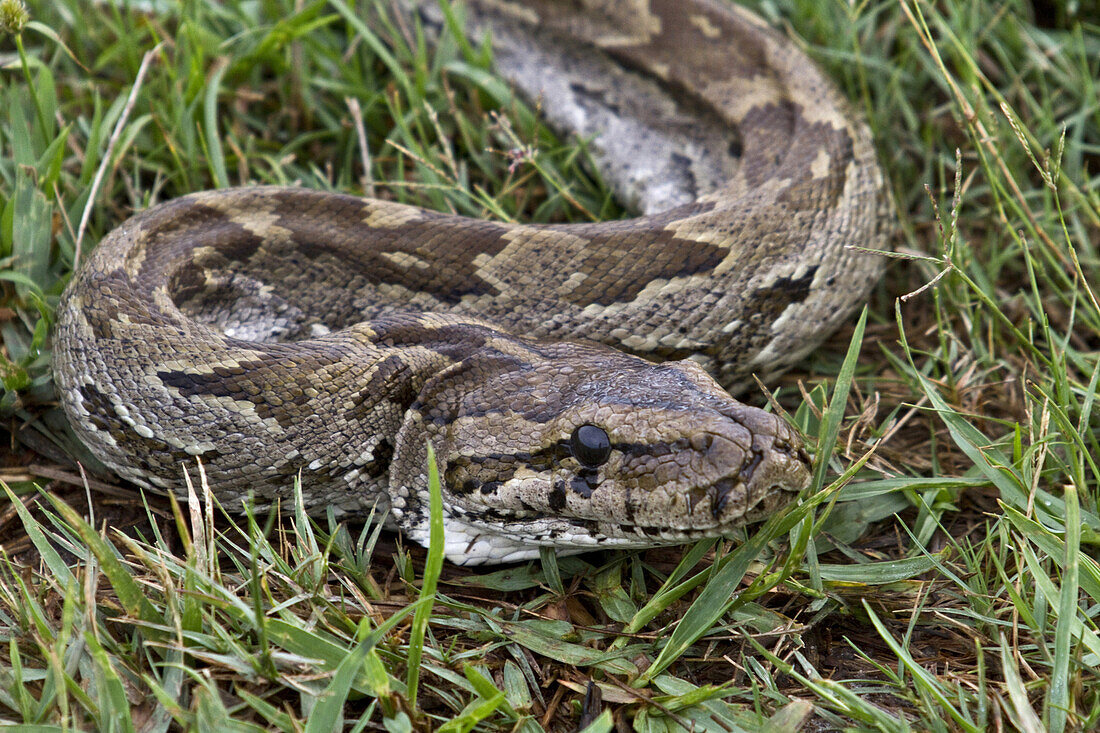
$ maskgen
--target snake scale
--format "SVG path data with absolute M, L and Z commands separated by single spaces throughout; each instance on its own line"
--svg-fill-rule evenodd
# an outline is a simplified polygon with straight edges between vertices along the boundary
M 863 250 L 887 247 L 891 205 L 867 130 L 824 76 L 793 43 L 725 0 L 471 0 L 460 7 L 474 33 L 490 27 L 498 61 L 522 92 L 542 98 L 550 122 L 590 138 L 593 157 L 620 197 L 643 214 L 630 220 L 560 225 L 529 225 L 472 219 L 390 202 L 293 188 L 250 187 L 197 193 L 154 206 L 117 227 L 98 245 L 64 294 L 55 337 L 55 377 L 64 407 L 77 434 L 109 468 L 143 487 L 179 491 L 183 470 L 201 460 L 214 495 L 230 507 L 249 497 L 261 507 L 291 496 L 298 476 L 309 512 L 361 515 L 377 505 L 403 533 L 423 545 L 428 540 L 427 442 L 434 444 L 442 477 L 447 558 L 459 563 L 503 562 L 535 557 L 542 545 L 567 553 L 598 547 L 644 547 L 718 535 L 777 510 L 809 483 L 809 462 L 796 433 L 775 416 L 732 399 L 754 374 L 769 379 L 804 357 L 862 303 L 881 273 L 882 259 Z

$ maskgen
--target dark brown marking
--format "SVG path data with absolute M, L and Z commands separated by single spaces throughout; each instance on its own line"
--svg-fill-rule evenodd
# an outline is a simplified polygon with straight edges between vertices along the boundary
M 779 278 L 769 287 L 758 289 L 747 296 L 745 312 L 757 314 L 766 322 L 772 322 L 791 304 L 803 302 L 809 295 L 818 268 L 815 264 L 803 276 L 796 278 L 785 277 Z
M 299 195 L 275 195 L 283 200 L 275 212 L 283 214 L 278 223 L 282 227 L 289 229 L 299 251 L 304 257 L 315 258 L 325 254 L 333 255 L 361 274 L 372 284 L 393 283 L 418 292 L 430 292 L 444 303 L 456 303 L 466 295 L 499 295 L 499 289 L 479 276 L 473 260 L 479 254 L 496 255 L 508 243 L 501 237 L 509 230 L 500 223 L 470 219 L 422 210 L 407 223 L 386 227 L 372 226 L 363 221 L 366 215 L 363 200 L 355 197 L 318 192 L 311 200 Z M 413 256 L 421 266 L 403 267 L 383 255 L 403 253 Z M 312 207 L 319 209 L 316 216 L 303 216 L 303 210 Z
M 712 515 L 714 519 L 718 520 L 729 501 L 736 483 L 731 479 L 727 478 L 719 481 L 713 484 L 711 493 L 712 503 Z
M 370 478 L 379 478 L 388 472 L 394 453 L 394 445 L 390 440 L 383 438 L 378 443 L 373 450 L 373 460 L 363 468 Z
M 566 296 L 569 301 L 582 306 L 592 303 L 607 304 L 631 301 L 655 279 L 668 279 L 708 273 L 722 261 L 729 252 L 726 248 L 677 236 L 665 228 L 669 223 L 712 210 L 713 204 L 695 204 L 683 206 L 653 217 L 620 222 L 606 222 L 592 228 L 586 254 L 578 268 L 587 278 Z
M 548 496 L 548 502 L 549 506 L 553 511 L 558 512 L 562 511 L 566 505 L 566 496 L 564 482 L 556 480 L 551 491 Z
M 109 432 L 112 426 L 103 416 L 115 414 L 114 407 L 106 395 L 92 385 L 86 384 L 78 387 L 85 409 L 90 413 L 89 422 L 98 429 Z
M 287 409 L 283 403 L 295 404 L 310 385 L 308 380 L 310 369 L 303 369 L 297 380 L 279 385 L 278 390 L 264 389 L 265 383 L 263 372 L 272 369 L 273 362 L 278 360 L 278 354 L 270 354 L 261 359 L 240 362 L 241 370 L 233 369 L 227 377 L 216 372 L 197 374 L 180 371 L 158 371 L 157 376 L 167 387 L 176 389 L 182 397 L 188 399 L 207 395 L 251 403 L 260 419 L 274 418 L 283 428 L 292 428 L 300 419 L 300 411 Z
M 739 475 L 742 481 L 747 484 L 750 482 L 755 471 L 762 461 L 764 456 L 760 450 L 753 450 L 751 459 L 741 469 Z
M 374 412 L 379 403 L 384 400 L 393 404 L 398 412 L 404 414 L 415 402 L 419 394 L 420 380 L 410 373 L 408 361 L 401 353 L 394 353 L 372 365 L 369 378 L 358 390 L 352 400 L 353 406 L 347 413 L 349 419 L 364 421 L 375 419 Z M 303 395 L 297 403 L 302 404 L 309 399 Z
M 570 488 L 576 493 L 586 499 L 591 497 L 592 492 L 599 486 L 599 482 L 596 470 L 586 468 L 582 468 L 570 482 Z

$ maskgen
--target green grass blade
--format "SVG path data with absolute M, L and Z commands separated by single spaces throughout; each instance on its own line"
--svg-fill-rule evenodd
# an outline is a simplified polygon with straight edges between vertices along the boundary
M 1031 706 L 1027 689 L 1020 675 L 1018 666 L 1007 641 L 1002 633 L 1000 640 L 1000 654 L 1001 668 L 1004 676 L 1010 704 L 1008 708 L 1009 720 L 1014 728 L 1027 733 L 1045 733 L 1047 729 L 1041 721 L 1038 715 Z
M 846 355 L 836 379 L 831 398 L 819 431 L 816 460 L 810 490 L 811 494 L 819 492 L 825 486 L 825 476 L 829 466 L 829 459 L 833 454 L 847 406 L 847 402 L 857 365 L 867 321 L 868 311 L 864 306 L 849 343 Z
M 604 709 L 596 718 L 585 727 L 580 729 L 579 733 L 609 733 L 616 728 L 610 709 Z
M 223 59 L 216 63 L 209 74 L 205 89 L 203 111 L 205 145 L 209 168 L 215 184 L 219 189 L 230 186 L 225 160 L 219 123 L 218 95 L 221 87 L 221 81 L 230 63 Z
M 745 543 L 732 551 L 720 561 L 721 565 L 686 612 L 657 657 L 638 681 L 645 685 L 666 669 L 703 635 L 709 632 L 716 620 L 723 615 L 733 602 L 731 599 L 749 567 L 759 556 L 768 543 L 787 530 L 779 518 L 773 517 Z
M 362 642 L 338 664 L 332 678 L 313 706 L 305 728 L 305 733 L 327 733 L 331 731 L 340 730 L 343 726 L 343 711 L 354 681 L 361 669 L 368 654 L 374 646 L 368 638 Z
M 126 696 L 122 680 L 113 666 L 110 658 L 94 634 L 87 631 L 83 637 L 91 652 L 95 665 L 99 698 L 99 730 L 124 733 L 134 733 L 135 728 L 131 714 L 131 706 Z
M 467 733 L 489 716 L 506 700 L 503 692 L 500 692 L 488 699 L 473 702 L 457 716 L 448 721 L 437 729 L 438 733 Z
M 113 546 L 101 538 L 95 530 L 74 510 L 62 501 L 51 497 L 51 501 L 55 509 L 69 526 L 77 532 L 83 541 L 93 553 L 118 596 L 119 601 L 130 615 L 149 624 L 163 624 L 161 615 L 146 597 L 141 587 L 134 579 L 132 572 L 121 563 Z
M 681 597 L 696 587 L 706 579 L 707 573 L 700 573 L 687 581 L 681 582 L 685 575 L 700 562 L 716 543 L 716 539 L 706 539 L 698 542 L 691 546 L 681 559 L 674 570 L 650 599 L 634 616 L 624 629 L 627 634 L 636 633 L 644 627 Z M 615 640 L 615 649 L 627 644 L 626 637 Z
M 75 577 L 53 545 L 45 535 L 41 525 L 30 513 L 20 499 L 4 481 L 0 480 L 0 486 L 4 491 L 21 522 L 24 529 L 44 562 L 58 583 L 63 587 L 78 587 Z
M 1049 693 L 1047 697 L 1046 712 L 1049 730 L 1053 733 L 1061 733 L 1065 730 L 1071 703 L 1070 695 L 1072 643 L 1076 626 L 1081 633 L 1096 638 L 1095 632 L 1080 623 L 1078 602 L 1080 587 L 1078 581 L 1081 526 L 1077 487 L 1068 483 L 1065 487 L 1066 513 L 1065 552 L 1062 568 L 1061 588 L 1058 597 L 1058 618 L 1055 631 L 1053 663 Z
M 733 601 L 730 600 L 749 567 L 784 525 L 782 513 L 772 518 L 746 543 L 730 553 L 684 616 L 654 662 L 641 678 L 647 682 L 663 671 L 703 635 L 707 633 Z M 818 494 L 823 486 L 828 461 L 836 442 L 862 341 L 867 315 L 866 307 L 862 313 L 852 338 L 823 423 L 812 487 Z
M 863 608 L 881 637 L 913 678 L 916 685 L 922 694 L 928 694 L 949 716 L 961 729 L 970 733 L 982 733 L 982 729 L 975 725 L 972 721 L 953 705 L 941 682 L 931 674 L 911 656 L 908 649 L 897 641 L 867 603 L 863 601 Z
M 419 680 L 420 666 L 427 627 L 430 620 L 438 582 L 441 573 L 445 546 L 441 484 L 433 446 L 429 443 L 427 447 L 427 455 L 430 501 L 429 551 L 424 570 L 420 598 L 421 604 L 415 613 L 410 634 L 406 683 L 408 689 L 407 694 L 410 708 L 415 710 Z

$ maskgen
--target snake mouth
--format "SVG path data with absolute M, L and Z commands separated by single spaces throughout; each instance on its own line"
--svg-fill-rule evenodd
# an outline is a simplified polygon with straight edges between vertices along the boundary
M 468 515 L 456 524 L 450 522 L 447 529 L 448 547 L 455 549 L 447 557 L 460 564 L 478 564 L 484 562 L 514 562 L 538 557 L 539 546 L 553 547 L 558 554 L 567 555 L 603 549 L 631 550 L 690 543 L 705 539 L 732 535 L 746 526 L 765 519 L 788 504 L 798 493 L 773 486 L 757 504 L 731 522 L 704 527 L 676 527 L 665 524 L 626 523 L 577 517 L 556 517 L 543 514 L 510 516 L 498 515 L 496 522 L 487 523 L 484 516 L 475 518 Z M 480 558 L 479 549 L 488 555 Z
M 482 510 L 477 517 L 465 513 L 463 519 L 487 535 L 502 534 L 535 546 L 544 545 L 575 548 L 579 551 L 601 547 L 626 549 L 685 543 L 712 537 L 727 536 L 746 526 L 767 518 L 790 503 L 810 481 L 809 465 L 804 452 L 798 449 L 786 454 L 780 451 L 753 461 L 755 471 L 747 483 L 740 478 L 727 478 L 708 486 L 675 493 L 659 508 L 621 512 L 612 510 L 604 512 L 589 511 L 567 515 L 543 511 L 511 511 L 495 509 Z

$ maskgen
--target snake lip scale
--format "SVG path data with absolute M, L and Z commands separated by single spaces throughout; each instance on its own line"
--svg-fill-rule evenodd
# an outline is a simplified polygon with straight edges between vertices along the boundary
M 144 487 L 179 492 L 184 471 L 201 460 L 212 492 L 230 508 L 249 498 L 262 508 L 291 496 L 297 476 L 310 513 L 364 514 L 377 507 L 413 541 L 429 542 L 426 444 L 434 445 L 444 486 L 445 555 L 455 563 L 504 562 L 536 557 L 543 546 L 568 554 L 598 547 L 643 547 L 727 534 L 786 505 L 809 483 L 810 464 L 797 433 L 776 416 L 733 399 L 755 374 L 769 379 L 796 363 L 850 316 L 880 276 L 883 260 L 865 251 L 887 248 L 892 207 L 866 128 L 831 84 L 795 45 L 741 9 L 720 0 L 581 0 L 577 2 L 469 0 L 464 12 L 475 34 L 491 26 L 498 59 L 522 93 L 543 96 L 549 122 L 590 138 L 594 161 L 620 197 L 644 213 L 633 220 L 561 225 L 529 225 L 469 219 L 386 201 L 287 187 L 246 187 L 196 193 L 154 206 L 118 226 L 98 245 L 64 293 L 54 340 L 54 374 L 64 408 L 78 436 L 116 473 Z

